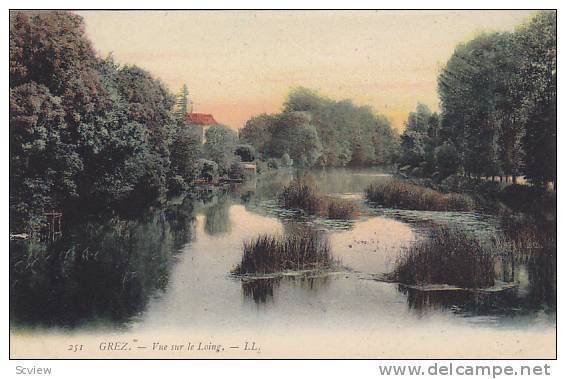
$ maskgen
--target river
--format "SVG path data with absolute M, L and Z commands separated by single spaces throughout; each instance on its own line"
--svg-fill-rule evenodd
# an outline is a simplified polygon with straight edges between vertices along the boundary
M 37 246 L 11 247 L 11 357 L 122 358 L 423 358 L 551 358 L 555 356 L 556 320 L 555 306 L 543 290 L 550 285 L 529 266 L 517 266 L 513 279 L 517 286 L 509 290 L 492 293 L 453 291 L 423 291 L 377 280 L 392 269 L 399 254 L 418 239 L 425 238 L 428 229 L 444 223 L 456 225 L 473 233 L 497 233 L 497 220 L 490 216 L 471 213 L 402 211 L 372 207 L 363 201 L 363 189 L 372 182 L 390 179 L 390 174 L 377 170 L 334 169 L 310 172 L 321 191 L 358 201 L 362 210 L 359 219 L 351 221 L 333 221 L 303 216 L 278 207 L 275 194 L 294 177 L 292 172 L 268 173 L 207 200 L 176 199 L 162 209 L 154 209 L 136 220 L 116 218 L 75 225 L 52 247 Z M 289 275 L 259 280 L 244 280 L 229 274 L 241 258 L 242 243 L 260 234 L 282 233 L 298 224 L 313 225 L 327 233 L 334 257 L 340 260 L 343 267 L 326 274 Z M 108 343 L 125 343 L 124 350 L 108 349 Z

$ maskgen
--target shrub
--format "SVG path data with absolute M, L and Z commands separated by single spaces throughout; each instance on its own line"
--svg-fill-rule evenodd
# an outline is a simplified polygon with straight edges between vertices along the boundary
M 471 211 L 477 207 L 473 199 L 467 195 L 453 193 L 445 194 L 429 188 L 419 186 L 400 180 L 394 180 L 383 183 L 372 184 L 366 190 L 366 198 L 370 201 L 375 202 L 383 206 L 388 207 L 404 209 L 443 211 Z
M 250 241 L 245 241 L 243 245 L 243 255 L 241 261 L 232 272 L 237 275 L 250 274 L 261 274 L 274 273 L 292 270 L 306 270 L 330 268 L 336 265 L 337 261 L 332 258 L 329 244 L 325 235 L 319 231 L 309 227 L 302 229 L 296 229 L 284 236 L 270 235 L 262 235 Z
M 493 286 L 495 279 L 494 256 L 491 250 L 485 247 L 476 239 L 459 230 L 443 228 L 435 231 L 431 237 L 412 246 L 397 260 L 395 270 L 389 274 L 389 279 L 405 284 L 413 285 L 442 284 L 452 285 L 467 288 L 477 288 Z

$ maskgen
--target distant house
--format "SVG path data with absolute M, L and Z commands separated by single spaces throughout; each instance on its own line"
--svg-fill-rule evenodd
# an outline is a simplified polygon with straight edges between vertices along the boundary
M 190 126 L 194 130 L 196 134 L 200 139 L 202 143 L 206 142 L 206 132 L 209 127 L 213 125 L 217 125 L 218 123 L 211 114 L 200 113 L 196 113 L 192 112 L 186 114 L 186 124 Z
M 256 164 L 246 163 L 241 163 L 241 166 L 245 173 L 253 175 L 255 175 L 257 170 Z

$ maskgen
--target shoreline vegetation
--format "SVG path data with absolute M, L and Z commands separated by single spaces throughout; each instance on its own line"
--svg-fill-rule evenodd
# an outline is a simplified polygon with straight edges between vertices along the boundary
M 279 235 L 261 235 L 249 241 L 244 241 L 241 262 L 230 272 L 235 275 L 255 275 L 281 273 L 287 271 L 310 270 L 327 270 L 338 266 L 340 262 L 333 258 L 330 245 L 325 234 L 310 227 L 304 228 L 295 228 L 283 236 Z
M 403 285 L 416 286 L 444 285 L 458 287 L 462 289 L 483 289 L 493 287 L 497 281 L 509 284 L 515 283 L 515 266 L 521 263 L 535 263 L 538 271 L 556 278 L 556 220 L 543 220 L 534 215 L 509 213 L 501 216 L 501 234 L 482 239 L 472 234 L 453 227 L 439 226 L 431 230 L 429 236 L 407 248 L 397 259 L 394 269 L 383 278 L 389 281 L 393 281 Z M 556 292 L 556 287 L 544 289 L 548 292 L 540 295 L 551 300 Z M 535 280 L 541 280 L 539 275 L 528 275 Z
M 413 184 L 406 181 L 398 180 L 392 180 L 387 182 L 371 184 L 365 191 L 366 198 L 370 201 L 378 204 L 383 207 L 416 210 L 439 211 L 454 211 L 469 212 L 477 209 L 477 205 L 472 197 L 465 194 L 451 193 L 446 194 L 430 188 Z
M 331 219 L 350 220 L 359 216 L 359 207 L 355 202 L 347 199 L 342 199 L 326 195 L 319 192 L 314 181 L 308 178 L 296 178 L 281 191 L 278 196 L 279 203 L 283 208 L 290 209 L 300 209 L 308 214 Z

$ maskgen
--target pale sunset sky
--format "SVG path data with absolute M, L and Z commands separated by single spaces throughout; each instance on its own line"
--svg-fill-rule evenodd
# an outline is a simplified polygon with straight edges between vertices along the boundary
M 102 57 L 111 52 L 119 64 L 135 64 L 149 71 L 175 93 L 186 82 L 197 112 L 212 113 L 217 121 L 238 130 L 254 114 L 279 112 L 290 88 L 304 85 L 334 99 L 350 98 L 358 105 L 369 105 L 389 118 L 395 128 L 401 130 L 408 113 L 421 102 L 438 111 L 437 74 L 452 54 L 457 44 L 469 40 L 482 31 L 509 31 L 529 18 L 533 11 L 499 11 L 158 11 L 88 11 L 76 12 L 84 17 L 87 34 Z

